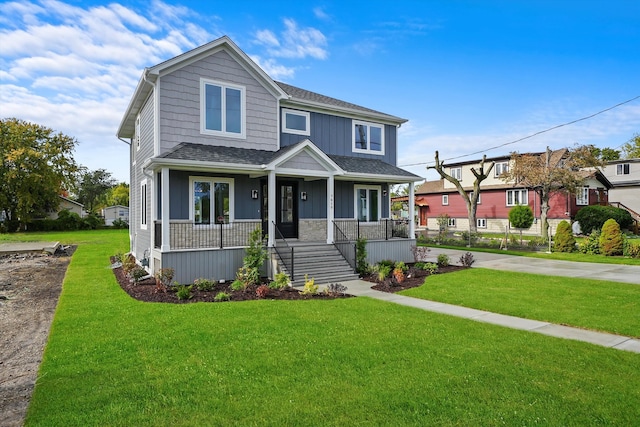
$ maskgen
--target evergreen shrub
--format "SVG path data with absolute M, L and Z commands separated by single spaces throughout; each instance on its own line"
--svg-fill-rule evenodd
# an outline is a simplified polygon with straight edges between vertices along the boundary
M 553 250 L 555 252 L 574 252 L 576 249 L 576 241 L 573 235 L 571 226 L 567 220 L 563 220 L 558 225 L 554 239 Z
M 613 219 L 609 219 L 603 224 L 599 242 L 600 253 L 607 256 L 623 255 L 624 247 L 624 239 L 618 223 Z

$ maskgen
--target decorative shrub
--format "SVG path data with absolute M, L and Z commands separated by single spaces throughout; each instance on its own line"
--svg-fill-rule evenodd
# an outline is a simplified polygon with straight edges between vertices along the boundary
M 450 263 L 450 258 L 448 255 L 444 254 L 439 254 L 437 258 L 437 262 L 438 266 L 443 267 L 447 267 Z
M 623 255 L 627 257 L 636 258 L 640 258 L 640 242 L 636 242 L 625 239 L 624 242 L 624 250 Z
M 214 298 L 214 301 L 218 302 L 223 301 L 229 301 L 231 297 L 230 296 L 228 293 L 224 292 L 220 292 L 216 294 Z
M 245 256 L 243 259 L 243 265 L 237 275 L 237 278 L 245 282 L 245 288 L 252 284 L 258 284 L 260 281 L 260 271 L 264 263 L 268 258 L 268 252 L 265 247 L 261 229 L 257 228 L 249 234 L 248 246 L 245 250 Z
M 391 273 L 393 268 L 392 265 L 378 263 L 374 266 L 374 270 L 377 274 L 377 279 L 381 282 L 385 280 Z
M 595 229 L 597 230 L 593 230 L 591 234 L 585 238 L 583 240 L 578 246 L 578 250 L 582 253 L 587 254 L 600 254 L 599 242 L 600 238 L 600 230 Z
M 162 268 L 156 272 L 155 276 L 156 282 L 156 292 L 166 292 L 171 284 L 175 273 L 175 270 L 171 268 Z
M 459 260 L 460 264 L 465 267 L 471 267 L 475 260 L 472 253 L 471 252 L 467 252 L 461 256 Z
M 333 284 L 333 283 L 328 285 L 325 289 L 324 293 L 328 295 L 335 296 L 344 295 L 348 288 L 345 286 L 339 283 Z
M 275 281 L 270 282 L 269 287 L 272 289 L 283 289 L 289 286 L 290 280 L 288 275 L 284 272 L 280 272 L 275 275 L 274 280 Z
M 576 249 L 576 242 L 572 230 L 571 226 L 568 221 L 563 220 L 558 225 L 554 239 L 553 250 L 555 252 L 574 252 Z
M 315 284 L 315 282 L 314 278 L 308 279 L 307 275 L 305 275 L 305 282 L 303 290 L 301 293 L 304 295 L 313 295 L 317 294 L 318 290 L 318 285 Z
M 621 232 L 619 224 L 613 219 L 609 219 L 603 224 L 599 242 L 600 253 L 607 256 L 623 255 L 624 243 L 623 236 Z
M 480 234 L 476 233 L 471 233 L 468 231 L 462 231 L 460 234 L 462 240 L 467 243 L 472 245 L 476 243 L 479 239 L 480 238 Z
M 422 269 L 427 271 L 430 274 L 434 274 L 437 272 L 438 266 L 436 263 L 430 262 L 426 262 L 422 267 Z
M 591 206 L 586 206 L 580 209 L 575 216 L 575 220 L 579 222 L 582 232 L 582 233 L 589 234 L 593 229 L 600 230 L 608 219 L 615 219 L 621 229 L 627 229 L 631 227 L 633 223 L 633 220 L 630 213 L 623 209 L 610 206 L 593 205 Z
M 193 284 L 198 290 L 203 291 L 210 291 L 214 288 L 215 284 L 212 280 L 210 280 L 203 278 L 197 278 L 199 279 L 195 279 Z
M 231 285 L 231 289 L 235 291 L 242 291 L 246 290 L 247 285 L 246 284 L 243 280 L 239 279 L 237 279 L 233 281 Z
M 426 259 L 430 250 L 431 249 L 425 246 L 411 246 L 411 250 L 414 258 L 414 262 L 422 262 L 426 261 Z M 419 236 L 422 237 L 424 236 Z
M 368 267 L 367 258 L 366 243 L 366 239 L 362 238 L 358 238 L 356 242 L 356 270 L 358 274 L 363 275 L 367 273 Z
M 125 229 L 129 228 L 129 226 L 128 222 L 119 218 L 116 218 L 112 223 L 112 227 L 118 229 Z
M 260 285 L 256 290 L 256 294 L 258 298 L 266 298 L 267 295 L 270 289 L 269 286 L 265 285 Z
M 139 283 L 142 278 L 148 275 L 147 271 L 145 269 L 141 268 L 134 268 L 132 272 L 131 271 L 131 276 L 133 280 L 136 284 Z
M 126 254 L 128 255 L 125 255 L 122 261 L 122 267 L 125 274 L 130 275 L 137 265 L 135 261 L 135 257 L 131 254 Z
M 177 298 L 180 300 L 184 300 L 191 299 L 192 297 L 191 290 L 191 286 L 183 285 L 178 285 L 176 293 Z
M 402 283 L 405 279 L 405 273 L 406 267 L 405 263 L 400 261 L 395 264 L 395 267 L 393 271 L 393 276 L 397 283 Z

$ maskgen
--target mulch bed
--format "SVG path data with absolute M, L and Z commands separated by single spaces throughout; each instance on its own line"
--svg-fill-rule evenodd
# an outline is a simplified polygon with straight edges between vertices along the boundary
M 269 289 L 265 297 L 259 297 L 256 291 L 259 285 L 253 285 L 242 291 L 231 290 L 231 282 L 217 283 L 211 291 L 200 291 L 194 286 L 191 291 L 191 298 L 183 300 L 177 298 L 176 289 L 170 289 L 164 292 L 157 289 L 155 278 L 150 278 L 133 284 L 121 267 L 112 268 L 116 278 L 122 289 L 134 299 L 147 302 L 172 303 L 180 304 L 198 302 L 213 302 L 216 295 L 221 292 L 227 293 L 230 297 L 228 301 L 219 301 L 222 303 L 230 301 L 241 301 L 265 299 L 270 300 L 323 300 L 355 297 L 347 293 L 328 294 L 321 292 L 314 295 L 302 294 L 300 290 L 293 288 L 286 288 L 281 290 Z M 269 285 L 266 281 L 262 284 Z
M 430 275 L 428 271 L 414 268 L 411 264 L 408 264 L 409 269 L 406 275 L 406 279 L 399 284 L 394 278 L 389 278 L 382 282 L 378 281 L 376 275 L 371 275 L 361 279 L 373 283 L 372 289 L 385 292 L 393 293 L 423 285 L 426 277 Z M 442 274 L 462 270 L 470 267 L 454 265 L 450 265 L 445 267 L 438 267 L 436 274 Z

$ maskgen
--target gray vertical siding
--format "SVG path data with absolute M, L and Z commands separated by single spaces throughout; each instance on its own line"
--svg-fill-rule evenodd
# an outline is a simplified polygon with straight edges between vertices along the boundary
M 307 192 L 307 200 L 305 201 L 299 200 L 299 215 L 301 219 L 318 219 L 327 218 L 327 196 L 326 192 L 327 184 L 327 180 L 321 179 L 322 180 L 306 181 L 302 180 L 299 184 L 299 192 Z
M 162 268 L 173 268 L 175 272 L 174 280 L 182 284 L 192 283 L 196 278 L 204 278 L 212 280 L 233 280 L 238 269 L 242 266 L 245 253 L 244 247 L 235 249 L 174 252 L 162 253 Z
M 414 261 L 413 255 L 411 251 L 411 247 L 416 245 L 416 239 L 393 239 L 395 240 L 375 241 L 368 241 L 366 245 L 367 257 L 367 262 L 370 264 L 374 264 L 383 260 L 402 261 L 406 263 Z
M 379 159 L 391 164 L 396 165 L 397 159 L 397 127 L 385 124 L 385 154 L 381 155 L 358 153 L 352 152 L 352 119 L 314 112 L 310 112 L 310 137 L 281 132 L 281 146 L 284 147 L 292 145 L 308 138 L 324 152 L 328 154 L 367 158 L 372 158 Z
M 225 51 L 221 51 L 161 77 L 159 85 L 160 89 L 160 155 L 182 142 L 227 146 L 236 146 L 273 151 L 277 150 L 277 100 L 263 86 Z M 203 78 L 240 85 L 246 87 L 246 139 L 227 138 L 200 134 L 200 81 Z

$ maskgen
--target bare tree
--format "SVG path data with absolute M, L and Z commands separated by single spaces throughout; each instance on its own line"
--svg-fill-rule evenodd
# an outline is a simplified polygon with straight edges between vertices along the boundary
M 477 206 L 480 193 L 480 185 L 489 175 L 495 164 L 495 162 L 490 163 L 486 171 L 485 170 L 486 155 L 484 154 L 477 170 L 472 166 L 471 171 L 475 177 L 471 198 L 463 187 L 459 180 L 444 171 L 445 166 L 444 161 L 440 162 L 439 157 L 439 152 L 435 151 L 435 166 L 428 167 L 435 169 L 443 179 L 445 179 L 455 185 L 459 193 L 465 201 L 467 207 L 469 224 L 469 233 L 477 233 L 477 222 L 476 220 Z
M 582 145 L 571 149 L 565 148 L 553 151 L 548 146 L 545 153 L 525 154 L 512 153 L 512 160 L 509 170 L 501 175 L 501 179 L 519 186 L 531 189 L 537 193 L 540 199 L 541 209 L 540 217 L 543 237 L 548 237 L 548 223 L 547 216 L 550 208 L 549 201 L 551 196 L 556 192 L 563 191 L 574 194 L 584 181 L 584 168 L 597 168 L 603 166 L 603 161 L 596 158 L 590 147 Z

